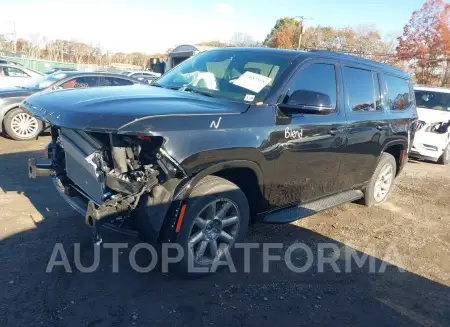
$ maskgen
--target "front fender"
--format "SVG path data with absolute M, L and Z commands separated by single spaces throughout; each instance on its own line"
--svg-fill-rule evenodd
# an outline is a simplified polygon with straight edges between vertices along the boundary
M 197 183 L 206 176 L 210 175 L 225 169 L 234 168 L 248 168 L 252 170 L 255 174 L 257 178 L 259 187 L 262 193 L 264 190 L 263 173 L 259 165 L 255 162 L 247 160 L 233 160 L 231 161 L 226 161 L 217 163 L 210 166 L 200 171 L 192 177 L 186 180 L 182 185 L 179 190 L 175 193 L 174 198 L 175 201 L 181 201 L 187 198 L 190 194 Z
M 225 169 L 232 168 L 247 168 L 252 169 L 257 177 L 259 187 L 263 192 L 263 174 L 261 169 L 257 163 L 247 160 L 233 160 L 231 161 L 226 161 L 214 164 L 200 171 L 193 176 L 184 178 L 181 182 L 177 184 L 163 220 L 158 221 L 157 225 L 152 226 L 155 230 L 154 237 L 159 243 L 168 242 L 174 242 L 177 234 L 175 228 L 183 202 L 188 198 L 197 183 L 206 176 L 210 175 Z

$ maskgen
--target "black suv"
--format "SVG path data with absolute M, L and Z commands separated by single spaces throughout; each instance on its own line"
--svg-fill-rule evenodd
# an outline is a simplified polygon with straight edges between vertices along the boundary
M 30 113 L 52 125 L 52 140 L 48 148 L 50 163 L 41 164 L 30 158 L 29 176 L 52 175 L 57 188 L 68 202 L 85 216 L 86 223 L 93 228 L 95 241 L 100 243 L 99 226 L 107 223 L 109 227 L 130 226 L 145 240 L 154 244 L 177 242 L 188 254 L 176 266 L 185 271 L 190 258 L 197 265 L 208 266 L 221 257 L 246 234 L 249 222 L 256 220 L 269 223 L 288 223 L 331 207 L 360 199 L 368 206 L 385 201 L 395 179 L 405 164 L 412 141 L 417 118 L 412 81 L 406 73 L 389 66 L 350 56 L 322 51 L 303 52 L 260 48 L 228 48 L 204 52 L 182 63 L 147 87 L 140 85 L 79 90 L 65 90 L 31 96 L 22 104 Z

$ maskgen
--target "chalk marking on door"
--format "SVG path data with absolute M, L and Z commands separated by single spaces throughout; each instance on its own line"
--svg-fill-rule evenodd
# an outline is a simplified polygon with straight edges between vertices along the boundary
M 210 125 L 210 128 L 214 128 L 213 127 L 216 129 L 219 127 L 221 119 L 223 118 L 221 117 L 219 117 L 219 121 L 218 119 L 217 123 L 213 120 Z

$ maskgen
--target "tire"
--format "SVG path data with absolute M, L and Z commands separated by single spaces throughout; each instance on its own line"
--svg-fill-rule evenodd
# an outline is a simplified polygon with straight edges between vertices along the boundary
M 450 160 L 450 143 L 448 143 L 443 153 L 439 159 L 438 158 L 438 163 L 442 165 L 446 165 L 449 164 Z
M 9 111 L 6 115 L 3 122 L 4 126 L 5 133 L 11 138 L 15 140 L 22 141 L 36 139 L 39 134 L 43 128 L 43 122 L 33 117 L 20 108 L 16 108 Z M 22 129 L 19 125 L 23 122 L 24 126 Z
M 393 185 L 394 179 L 396 175 L 396 160 L 391 154 L 387 153 L 383 153 L 376 168 L 372 177 L 369 183 L 364 192 L 365 193 L 364 202 L 365 206 L 371 206 L 379 204 L 384 202 L 388 197 Z M 381 181 L 381 175 L 384 174 L 384 178 L 383 180 L 388 182 Z
M 196 185 L 186 202 L 186 208 L 184 217 L 178 234 L 176 240 L 183 250 L 184 255 L 180 262 L 171 264 L 169 270 L 185 277 L 194 277 L 201 276 L 213 272 L 214 264 L 221 260 L 227 255 L 232 253 L 236 242 L 241 242 L 246 235 L 248 230 L 249 220 L 249 207 L 247 199 L 244 193 L 236 185 L 225 179 L 214 176 L 207 176 Z M 225 208 L 225 204 L 232 206 L 223 213 L 222 219 L 207 219 L 211 207 L 217 208 L 217 214 L 219 217 L 220 209 Z M 196 261 L 196 256 L 202 247 L 204 247 L 205 256 L 201 260 Z M 215 241 L 218 249 L 217 256 L 212 260 L 213 246 Z M 205 226 L 198 225 L 198 218 L 199 214 L 203 217 L 206 224 Z M 222 223 L 227 220 L 227 225 L 231 220 L 235 221 L 234 217 L 238 217 L 235 223 L 224 227 Z M 194 238 L 201 234 L 203 239 L 194 243 Z M 229 235 L 223 239 L 222 231 Z M 191 248 L 189 241 L 194 245 Z M 194 266 L 197 271 L 192 271 Z M 230 240 L 228 236 L 233 236 Z M 199 269 L 203 269 L 200 273 Z

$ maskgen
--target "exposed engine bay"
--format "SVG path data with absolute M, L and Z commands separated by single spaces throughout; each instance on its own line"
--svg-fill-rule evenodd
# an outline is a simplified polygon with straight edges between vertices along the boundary
M 52 160 L 51 167 L 59 188 L 66 196 L 84 198 L 86 210 L 86 223 L 93 228 L 95 243 L 101 242 L 98 229 L 105 222 L 118 221 L 122 223 L 126 220 L 137 206 L 142 195 L 151 192 L 155 187 L 159 187 L 167 181 L 176 177 L 181 178 L 185 175 L 182 168 L 167 155 L 161 147 L 163 139 L 159 137 L 139 136 L 127 136 L 108 133 L 89 132 L 64 128 L 52 127 L 52 141 L 48 146 L 48 158 Z M 30 170 L 30 177 L 34 173 L 40 169 L 35 163 L 31 163 Z
M 429 121 L 419 120 L 417 123 L 417 128 L 410 156 L 433 161 L 437 161 L 440 159 L 449 143 L 450 139 L 450 121 Z
M 447 133 L 450 131 L 450 121 L 446 122 L 437 122 L 426 124 L 425 122 L 421 121 L 420 120 L 421 127 L 425 127 L 424 131 L 427 132 L 442 134 Z

